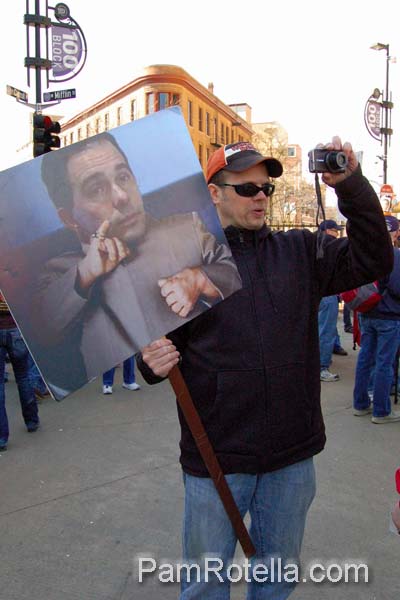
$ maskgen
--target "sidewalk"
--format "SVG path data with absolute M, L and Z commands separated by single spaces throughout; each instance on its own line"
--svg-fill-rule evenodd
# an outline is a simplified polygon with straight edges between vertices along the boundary
M 174 398 L 168 382 L 151 387 L 143 383 L 141 391 L 131 392 L 121 388 L 121 371 L 117 369 L 113 396 L 102 396 L 100 381 L 96 381 L 59 403 L 49 399 L 40 404 L 41 430 L 29 435 L 24 428 L 13 378 L 6 386 L 7 404 L 11 432 L 8 451 L 0 455 L 0 600 L 172 600 L 178 598 L 178 584 L 160 584 L 154 576 L 141 585 L 137 580 L 137 554 L 152 556 L 157 560 L 180 561 L 180 535 L 183 494 L 178 456 L 179 431 Z M 389 512 L 397 497 L 394 488 L 394 471 L 400 464 L 400 423 L 373 425 L 368 417 L 355 418 L 351 409 L 352 389 L 357 351 L 352 351 L 352 336 L 340 330 L 342 343 L 349 353 L 347 357 L 335 356 L 332 370 L 340 374 L 340 382 L 322 384 L 322 400 L 328 439 L 326 450 L 316 457 L 317 495 L 309 514 L 302 555 L 304 565 L 317 560 L 322 563 L 364 562 L 368 564 L 370 581 L 366 584 L 301 583 L 291 597 L 295 600 L 397 600 L 400 596 L 399 558 L 400 538 L 388 532 Z M 244 600 L 245 592 L 242 583 L 232 585 L 232 600 Z M 243 556 L 238 548 L 237 561 Z

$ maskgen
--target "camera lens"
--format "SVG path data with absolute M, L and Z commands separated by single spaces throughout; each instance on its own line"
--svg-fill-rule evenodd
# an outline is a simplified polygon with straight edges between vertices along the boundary
M 332 151 L 327 153 L 325 160 L 325 163 L 329 171 L 333 173 L 338 172 L 343 172 L 347 164 L 347 159 L 346 155 L 342 152 L 336 151 Z

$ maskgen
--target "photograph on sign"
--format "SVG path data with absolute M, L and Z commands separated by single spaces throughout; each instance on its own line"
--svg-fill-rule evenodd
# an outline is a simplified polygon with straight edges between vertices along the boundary
M 171 108 L 100 134 L 0 173 L 0 287 L 40 370 L 54 397 L 59 400 L 129 357 L 145 345 L 189 321 L 239 289 L 241 281 L 209 194 L 205 179 L 180 109 Z

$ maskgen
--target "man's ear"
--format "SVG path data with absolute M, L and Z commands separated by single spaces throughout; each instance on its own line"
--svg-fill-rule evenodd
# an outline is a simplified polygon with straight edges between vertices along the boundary
M 67 228 L 76 232 L 79 227 L 75 220 L 74 220 L 72 216 L 66 209 L 62 208 L 58 208 L 58 214 L 61 220 Z
M 211 183 L 207 185 L 213 202 L 216 206 L 220 203 L 221 199 L 220 197 L 221 191 L 220 187 L 215 184 Z

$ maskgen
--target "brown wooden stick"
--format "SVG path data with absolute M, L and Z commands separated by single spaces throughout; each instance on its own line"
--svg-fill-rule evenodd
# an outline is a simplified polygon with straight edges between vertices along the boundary
M 250 558 L 255 555 L 256 551 L 249 534 L 245 526 L 239 511 L 210 442 L 180 370 L 178 366 L 174 366 L 168 375 L 170 383 L 176 395 L 177 401 L 181 409 L 205 464 L 219 494 L 221 500 L 246 557 Z

